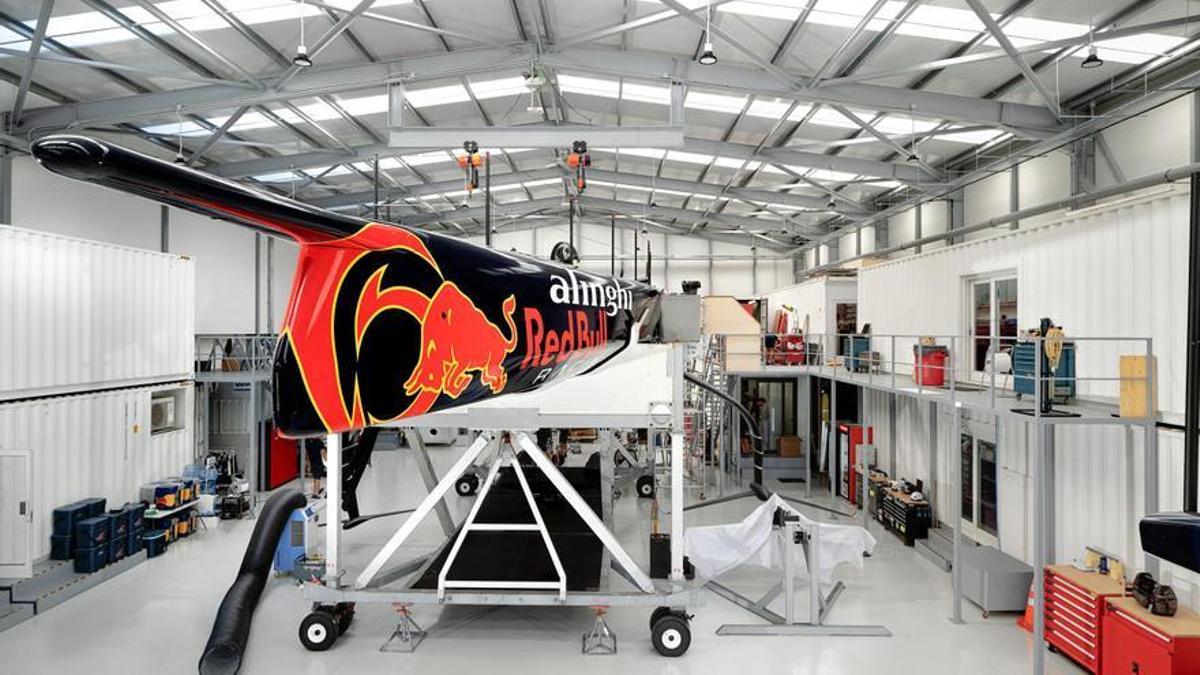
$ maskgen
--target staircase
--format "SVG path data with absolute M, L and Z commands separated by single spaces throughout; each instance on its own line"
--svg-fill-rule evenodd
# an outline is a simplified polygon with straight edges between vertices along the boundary
M 27 579 L 0 579 L 0 632 L 12 627 L 37 614 L 44 612 L 146 560 L 145 550 L 90 574 L 75 573 L 73 561 L 47 560 L 35 566 L 33 576 Z

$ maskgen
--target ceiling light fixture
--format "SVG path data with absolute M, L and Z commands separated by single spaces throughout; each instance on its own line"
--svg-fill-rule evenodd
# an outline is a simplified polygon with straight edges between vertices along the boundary
M 713 43 L 711 39 L 711 3 L 706 3 L 706 12 L 705 39 L 702 51 L 697 60 L 700 65 L 712 65 L 718 62 Z
M 297 67 L 304 68 L 311 67 L 313 63 L 309 55 L 305 42 L 304 30 L 305 26 L 304 5 L 304 0 L 299 1 L 300 15 L 300 38 L 295 55 L 292 59 L 292 64 Z
M 1096 46 L 1094 40 L 1094 9 L 1089 2 L 1089 8 L 1090 12 L 1089 17 L 1088 31 L 1089 41 L 1088 54 L 1085 59 L 1081 62 L 1080 67 L 1083 69 L 1092 69 L 1102 66 L 1104 62 L 1098 55 Z

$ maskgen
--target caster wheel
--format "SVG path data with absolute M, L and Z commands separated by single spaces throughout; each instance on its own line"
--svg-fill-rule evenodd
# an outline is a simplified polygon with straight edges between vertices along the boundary
M 655 486 L 653 476 L 646 475 L 638 478 L 636 482 L 636 488 L 639 497 L 648 499 L 655 497 Z
M 984 610 L 982 613 L 982 618 L 987 619 L 991 618 L 990 617 L 990 611 Z
M 1052 653 L 1059 653 L 1059 649 L 1055 646 L 1049 643 L 1046 643 L 1047 649 Z
M 478 477 L 474 474 L 463 474 L 455 484 L 455 489 L 457 494 L 464 497 L 474 495 L 479 485 Z
M 335 617 L 337 618 L 339 635 L 345 634 L 352 624 L 355 614 L 355 607 L 353 603 L 339 603 L 335 611 Z
M 661 606 L 655 609 L 652 613 L 649 620 L 649 628 L 653 631 L 655 624 L 663 617 L 672 613 L 669 607 Z
M 674 613 L 670 613 L 659 618 L 652 630 L 652 641 L 655 649 L 661 655 L 669 657 L 677 657 L 683 655 L 690 645 L 690 628 L 686 619 Z
M 302 621 L 299 628 L 299 638 L 304 647 L 310 651 L 326 651 L 335 643 L 339 634 L 339 622 L 332 614 L 324 610 L 318 610 L 310 613 Z

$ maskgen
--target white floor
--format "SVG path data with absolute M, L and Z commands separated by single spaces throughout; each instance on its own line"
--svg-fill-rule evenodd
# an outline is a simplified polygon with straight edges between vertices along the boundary
M 986 621 L 970 602 L 963 607 L 967 625 L 951 625 L 950 578 L 892 535 L 871 524 L 880 544 L 862 572 L 843 567 L 838 575 L 848 586 L 830 617 L 829 622 L 885 624 L 895 634 L 892 638 L 718 637 L 714 631 L 724 623 L 756 623 L 758 618 L 708 593 L 706 605 L 694 609 L 691 651 L 679 659 L 660 658 L 650 645 L 647 624 L 649 608 L 612 609 L 608 619 L 620 642 L 616 656 L 581 656 L 580 636 L 592 625 L 589 609 L 416 607 L 413 614 L 431 633 L 414 654 L 380 653 L 379 648 L 395 626 L 389 605 L 361 605 L 353 626 L 328 653 L 309 653 L 298 643 L 297 628 L 308 607 L 295 583 L 273 578 L 258 607 L 242 672 L 327 674 L 416 672 L 493 673 L 660 673 L 668 675 L 699 673 L 867 673 L 882 669 L 887 672 L 1016 674 L 1032 672 L 1031 639 L 1014 624 L 1016 614 L 994 615 Z M 172 546 L 167 553 L 0 635 L 0 673 L 86 672 L 90 675 L 194 673 L 218 604 L 237 569 L 254 522 L 209 520 L 209 530 Z M 414 506 L 424 494 L 408 451 L 379 452 L 360 489 L 364 513 Z M 629 485 L 617 508 L 617 535 L 641 564 L 646 562 L 649 503 L 635 498 Z M 360 567 L 400 522 L 394 517 L 366 525 L 345 535 L 347 565 Z M 746 515 L 756 502 L 745 500 L 688 513 L 690 524 L 730 523 Z M 726 584 L 751 595 L 765 591 L 774 581 L 762 572 L 738 572 L 725 578 Z M 442 540 L 435 518 L 416 533 L 413 546 L 431 548 Z M 1047 673 L 1083 673 L 1059 655 L 1047 654 Z M 439 471 L 454 461 L 457 450 L 432 449 Z M 470 500 L 455 498 L 458 515 L 464 514 Z M 799 495 L 804 486 L 789 483 L 779 488 Z

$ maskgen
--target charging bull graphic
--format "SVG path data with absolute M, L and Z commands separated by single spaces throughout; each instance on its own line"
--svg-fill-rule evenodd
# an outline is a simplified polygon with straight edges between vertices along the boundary
M 494 394 L 501 393 L 508 379 L 502 362 L 517 346 L 517 332 L 513 317 L 516 306 L 515 297 L 511 295 L 503 301 L 503 313 L 510 335 L 505 338 L 496 326 L 453 283 L 445 282 L 437 291 L 422 321 L 420 361 L 404 387 L 406 393 L 411 395 L 419 391 L 441 392 L 456 399 L 471 381 L 470 373 L 477 370 L 483 383 Z
M 524 256 L 496 251 L 448 236 L 333 213 L 83 136 L 50 136 L 32 144 L 32 154 L 42 166 L 61 175 L 114 188 L 296 241 L 300 248 L 273 365 L 275 424 L 284 435 L 298 437 L 359 429 L 497 396 L 533 390 L 555 380 L 588 372 L 608 361 L 632 342 L 635 322 L 642 318 L 642 339 L 651 338 L 657 292 L 649 286 L 563 267 Z

